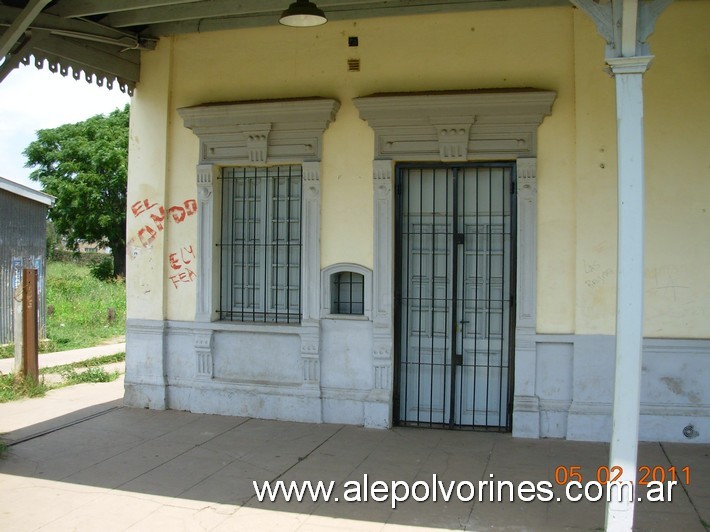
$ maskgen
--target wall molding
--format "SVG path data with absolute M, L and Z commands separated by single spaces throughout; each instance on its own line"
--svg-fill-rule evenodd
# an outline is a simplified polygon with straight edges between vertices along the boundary
M 322 134 L 335 117 L 340 105 L 337 100 L 321 98 L 256 102 L 241 102 L 217 104 L 209 104 L 177 109 L 187 129 L 191 129 L 200 140 L 199 164 L 213 163 L 225 166 L 247 166 L 321 160 Z
M 269 382 L 231 378 L 197 371 L 191 374 L 186 367 L 198 367 L 200 355 L 209 355 L 221 334 L 246 333 L 299 337 L 302 348 L 313 346 L 310 327 L 293 325 L 270 326 L 221 322 L 166 321 L 128 319 L 127 336 L 131 342 L 132 355 L 128 361 L 126 380 L 126 404 L 133 407 L 171 408 L 220 413 L 232 415 L 246 415 L 315 422 L 362 423 L 372 427 L 387 427 L 391 396 L 391 353 L 387 343 L 375 344 L 372 370 L 376 380 L 373 385 L 362 389 L 316 384 L 307 374 L 300 383 L 295 373 L 293 381 Z M 538 423 L 536 430 L 540 437 L 552 437 L 583 441 L 608 441 L 611 429 L 611 413 L 614 352 L 614 337 L 609 335 L 533 334 L 527 339 L 534 355 L 532 370 L 536 387 L 533 393 L 516 397 L 516 415 L 528 415 Z M 710 392 L 704 384 L 704 368 L 710 354 L 710 339 L 678 339 L 648 338 L 643 341 L 643 394 L 641 400 L 640 436 L 643 441 L 667 441 L 706 443 L 710 442 Z M 353 418 L 342 417 L 339 407 L 349 402 L 347 410 Z M 588 386 L 575 385 L 583 380 Z M 151 371 L 145 372 L 146 362 Z
M 240 102 L 220 104 L 210 104 L 178 109 L 186 127 L 198 137 L 200 145 L 196 180 L 199 199 L 197 241 L 198 282 L 196 292 L 196 321 L 211 322 L 218 320 L 218 313 L 220 266 L 217 253 L 212 252 L 219 237 L 220 227 L 221 184 L 219 178 L 222 166 L 261 166 L 280 163 L 302 164 L 302 254 L 301 274 L 302 322 L 303 328 L 300 354 L 304 387 L 318 387 L 320 380 L 320 330 L 318 324 L 320 309 L 320 163 L 323 132 L 334 119 L 340 105 L 336 100 L 320 98 L 257 102 Z M 197 376 L 211 376 L 211 352 L 196 345 L 198 359 Z
M 537 128 L 551 112 L 556 92 L 524 89 L 520 90 L 422 93 L 379 95 L 357 98 L 353 101 L 362 117 L 375 131 L 375 159 L 373 163 L 374 210 L 374 229 L 373 313 L 375 325 L 373 335 L 373 369 L 378 397 L 388 396 L 392 404 L 394 351 L 392 302 L 394 298 L 393 283 L 394 247 L 393 236 L 393 177 L 396 162 L 439 161 L 443 163 L 491 160 L 516 160 L 520 175 L 517 203 L 518 211 L 517 289 L 518 313 L 515 332 L 516 366 L 513 431 L 516 436 L 539 437 L 539 402 L 535 394 L 535 348 L 533 339 L 536 327 L 537 188 L 536 175 Z

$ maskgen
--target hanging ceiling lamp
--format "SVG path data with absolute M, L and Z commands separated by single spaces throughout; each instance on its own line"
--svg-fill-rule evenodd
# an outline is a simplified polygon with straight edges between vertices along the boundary
M 326 23 L 327 19 L 324 12 L 313 3 L 308 0 L 297 0 L 293 3 L 282 13 L 279 22 L 284 25 L 295 27 L 308 27 L 321 25 Z

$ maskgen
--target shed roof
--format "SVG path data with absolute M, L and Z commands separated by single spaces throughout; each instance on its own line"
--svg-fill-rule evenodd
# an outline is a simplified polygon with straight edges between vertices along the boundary
M 0 177 L 0 190 L 4 190 L 9 192 L 46 205 L 50 207 L 54 204 L 56 198 L 41 191 L 38 191 L 7 179 Z
M 50 70 L 67 76 L 70 71 L 74 79 L 85 79 L 110 88 L 117 82 L 122 91 L 132 92 L 140 76 L 140 51 L 153 49 L 161 36 L 250 27 L 277 25 L 280 14 L 294 0 L 0 0 L 0 56 L 6 59 L 0 66 L 0 83 L 17 65 L 34 63 L 40 69 L 46 62 Z M 559 5 L 570 5 L 569 0 L 443 0 L 435 2 L 428 0 L 315 0 L 318 6 L 325 11 L 329 20 L 342 20 L 397 15 Z

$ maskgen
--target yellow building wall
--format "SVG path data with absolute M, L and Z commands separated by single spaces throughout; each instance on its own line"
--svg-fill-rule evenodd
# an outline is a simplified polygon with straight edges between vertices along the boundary
M 165 308 L 165 232 L 160 230 L 150 215 L 160 216 L 160 206 L 165 206 L 168 147 L 168 125 L 174 112 L 170 107 L 169 89 L 172 49 L 171 39 L 161 39 L 155 51 L 142 57 L 142 82 L 131 103 L 129 142 L 129 174 L 127 196 L 127 317 L 134 319 L 164 319 L 166 315 Z
M 617 216 L 617 160 L 614 80 L 604 72 L 605 43 L 598 34 L 590 18 L 578 9 L 575 13 L 575 38 L 576 162 L 576 243 L 576 302 L 575 321 L 577 334 L 613 334 L 615 321 Z
M 655 58 L 645 78 L 646 196 L 645 333 L 649 336 L 710 338 L 710 38 L 707 31 L 710 18 L 710 2 L 674 2 L 659 19 L 654 33 L 650 39 L 651 51 Z
M 150 158 L 131 155 L 129 203 L 142 195 L 141 186 L 152 187 L 167 207 L 183 208 L 186 214 L 180 222 L 169 220 L 163 231 L 162 279 L 157 264 L 146 270 L 144 263 L 149 254 L 141 251 L 129 271 L 129 316 L 142 318 L 192 320 L 195 308 L 195 285 L 189 271 L 195 257 L 196 217 L 189 214 L 189 202 L 196 197 L 195 170 L 199 143 L 175 112 L 177 108 L 216 102 L 319 96 L 339 99 L 342 107 L 323 138 L 321 266 L 344 262 L 373 266 L 372 185 L 373 131 L 359 117 L 351 99 L 375 93 L 444 90 L 531 87 L 558 92 L 552 113 L 539 128 L 538 159 L 538 333 L 614 334 L 616 255 L 616 153 L 613 79 L 604 74 L 604 44 L 586 15 L 570 7 L 562 7 L 370 19 L 330 23 L 314 29 L 273 27 L 172 37 L 169 54 L 162 40 L 157 51 L 143 53 L 143 77 L 134 97 L 134 116 L 140 110 L 142 117 L 133 127 L 131 150 L 158 150 Z M 689 43 L 677 38 L 691 23 L 701 41 L 701 20 L 708 20 L 708 1 L 675 3 L 661 18 L 650 44 L 658 57 L 647 77 L 647 142 L 648 208 L 646 325 L 650 336 L 702 337 L 710 333 L 701 318 L 710 308 L 704 275 L 708 261 L 708 215 L 702 198 L 708 197 L 708 154 L 701 149 L 710 115 L 707 98 L 697 106 L 702 91 L 708 87 L 707 42 Z M 142 289 L 162 281 L 164 313 L 154 304 L 141 307 Z M 698 125 L 695 142 L 688 144 L 683 136 L 688 120 Z M 677 80 L 679 58 L 693 76 Z M 348 58 L 361 60 L 360 72 L 348 72 Z M 359 36 L 358 48 L 348 48 L 347 36 Z M 689 291 L 670 289 L 680 278 Z M 129 233 L 139 227 L 129 211 Z M 662 109 L 665 99 L 675 100 L 673 109 Z M 669 313 L 669 296 L 677 297 Z M 692 250 L 693 260 L 683 259 Z M 692 97 L 680 97 L 688 89 Z
M 645 150 L 645 245 L 644 336 L 665 338 L 710 338 L 710 283 L 708 279 L 710 259 L 710 161 L 707 144 L 710 133 L 710 102 L 707 96 L 710 85 L 710 41 L 707 37 L 707 22 L 710 18 L 710 2 L 673 2 L 660 17 L 649 41 L 654 60 L 644 78 Z M 577 201 L 576 334 L 615 334 L 617 231 L 617 203 L 615 81 L 603 71 L 604 43 L 588 16 L 577 10 L 575 14 L 576 94 L 576 160 Z M 543 291 L 552 287 L 538 286 Z

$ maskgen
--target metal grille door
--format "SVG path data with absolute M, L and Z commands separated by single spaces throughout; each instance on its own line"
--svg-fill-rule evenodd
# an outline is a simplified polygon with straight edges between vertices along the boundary
M 396 267 L 396 326 L 397 376 L 395 396 L 398 421 L 403 424 L 458 427 L 491 427 L 506 429 L 510 427 L 510 371 L 511 290 L 513 275 L 511 264 L 513 214 L 511 209 L 514 164 L 481 164 L 453 167 L 400 165 L 397 172 Z

